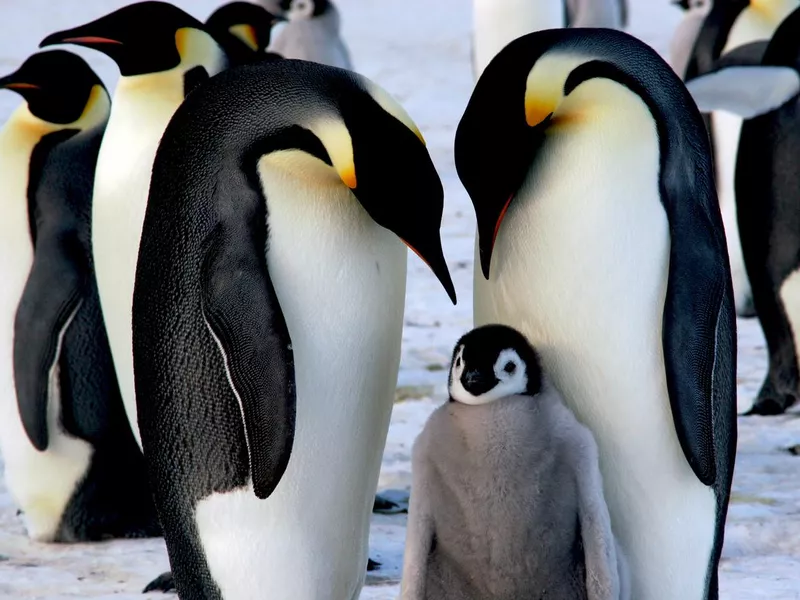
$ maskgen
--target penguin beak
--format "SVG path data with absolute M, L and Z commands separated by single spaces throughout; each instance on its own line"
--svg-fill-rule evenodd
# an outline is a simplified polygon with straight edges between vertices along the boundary
M 38 90 L 42 88 L 38 85 L 26 82 L 18 70 L 4 77 L 0 78 L 0 89 L 7 89 L 23 93 L 30 90 Z
M 380 108 L 373 121 L 366 116 L 346 123 L 352 140 L 353 158 L 351 165 L 341 164 L 336 167 L 341 178 L 375 222 L 396 234 L 431 270 L 441 283 L 453 303 L 457 303 L 456 293 L 444 255 L 440 235 L 444 196 L 442 184 L 427 150 L 418 133 Z
M 0 78 L 0 89 L 21 90 L 35 90 L 42 89 L 38 85 L 22 82 L 13 81 L 12 76 L 8 76 L 10 77 Z
M 74 44 L 94 48 L 98 46 L 113 45 L 123 45 L 121 41 L 101 36 L 81 34 L 80 32 L 85 27 L 81 27 L 76 29 L 53 33 L 41 41 L 39 45 L 40 48 L 58 44 Z

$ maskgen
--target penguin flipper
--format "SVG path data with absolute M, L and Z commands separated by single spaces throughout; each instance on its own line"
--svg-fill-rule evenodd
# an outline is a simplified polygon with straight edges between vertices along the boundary
M 211 245 L 205 258 L 202 275 L 202 295 L 203 313 L 207 324 L 223 356 L 229 383 L 240 405 L 254 491 L 259 499 L 267 498 L 274 490 L 286 469 L 294 438 L 296 402 L 293 356 L 289 334 L 264 258 L 264 245 L 256 241 L 260 236 L 250 228 L 245 231 L 218 226 L 212 235 Z
M 26 434 L 35 448 L 41 452 L 48 448 L 47 412 L 52 370 L 58 361 L 62 339 L 67 328 L 79 308 L 89 269 L 88 261 L 83 247 L 75 232 L 67 231 L 51 237 L 40 235 L 40 241 L 37 245 L 32 269 L 27 281 L 15 316 L 13 354 L 15 384 L 20 415 Z
M 750 119 L 777 109 L 800 92 L 800 75 L 794 68 L 774 66 L 732 65 L 693 79 L 686 84 L 689 91 L 702 112 L 710 112 L 716 110 L 724 110 L 735 114 L 745 119 Z
M 730 457 L 717 455 L 725 446 L 719 426 L 720 416 L 728 413 L 727 403 L 735 404 L 736 325 L 731 299 L 732 288 L 723 227 L 716 196 L 710 179 L 698 177 L 692 189 L 683 189 L 681 197 L 665 198 L 664 204 L 668 217 L 672 242 L 669 261 L 669 275 L 663 314 L 663 345 L 666 380 L 673 419 L 680 445 L 692 469 L 701 482 L 710 486 L 717 482 L 718 466 L 730 463 Z

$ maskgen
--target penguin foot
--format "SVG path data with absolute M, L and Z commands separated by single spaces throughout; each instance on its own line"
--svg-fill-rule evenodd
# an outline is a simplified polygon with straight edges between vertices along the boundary
M 744 414 L 744 416 L 774 416 L 782 414 L 796 402 L 796 398 L 790 394 L 781 395 L 772 395 L 759 397 L 751 409 Z
M 409 498 L 409 492 L 405 490 L 387 490 L 382 493 L 376 494 L 373 509 L 373 513 L 384 514 L 398 514 L 408 512 Z
M 152 581 L 143 589 L 142 593 L 157 592 L 159 591 L 164 593 L 175 592 L 176 590 L 172 573 L 170 571 L 163 573 L 157 577 Z
M 368 559 L 367 570 L 369 572 L 379 570 L 379 569 L 382 565 L 383 564 L 370 558 Z
M 736 315 L 740 318 L 755 318 L 757 315 L 752 298 L 753 297 L 749 297 L 736 307 Z

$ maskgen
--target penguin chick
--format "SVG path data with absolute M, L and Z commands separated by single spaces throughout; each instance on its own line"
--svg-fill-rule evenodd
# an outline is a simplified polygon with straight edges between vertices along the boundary
M 613 600 L 628 598 L 627 570 L 612 533 L 608 510 L 603 496 L 597 446 L 590 431 L 578 422 L 549 382 L 544 378 L 536 352 L 520 332 L 502 325 L 488 325 L 473 330 L 458 341 L 454 350 L 449 379 L 450 401 L 434 411 L 414 445 L 412 464 L 413 484 L 406 543 L 401 600 L 511 600 L 546 597 L 550 600 Z
M 263 7 L 249 2 L 237 1 L 222 5 L 207 19 L 205 24 L 208 31 L 218 42 L 225 52 L 231 67 L 260 60 L 282 58 L 278 55 L 266 52 L 271 40 L 271 30 L 276 23 L 285 19 L 270 12 Z
M 261 4 L 271 13 L 285 17 L 289 20 L 276 34 L 270 50 L 285 58 L 298 59 L 310 61 L 350 70 L 353 68 L 349 52 L 340 35 L 340 15 L 333 3 L 328 0 L 261 0 Z

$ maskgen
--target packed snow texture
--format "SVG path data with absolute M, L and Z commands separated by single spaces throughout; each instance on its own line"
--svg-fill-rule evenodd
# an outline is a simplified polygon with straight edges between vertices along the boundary
M 442 233 L 445 251 L 459 297 L 459 305 L 453 308 L 437 280 L 417 257 L 409 253 L 409 272 L 402 360 L 396 403 L 383 462 L 380 488 L 404 488 L 410 484 L 410 447 L 429 414 L 445 398 L 446 368 L 454 341 L 471 326 L 474 222 L 472 207 L 455 173 L 452 151 L 455 129 L 473 87 L 470 59 L 471 4 L 469 0 L 338 0 L 343 22 L 343 32 L 357 70 L 383 86 L 402 103 L 422 131 L 444 183 L 446 202 Z M 721 570 L 721 598 L 725 600 L 795 600 L 800 599 L 800 458 L 786 450 L 800 442 L 800 421 L 796 412 L 778 418 L 740 417 L 739 452 Z M 70 545 L 50 545 L 30 542 L 0 477 L 0 598 L 79 598 L 133 600 L 164 597 L 160 594 L 140 595 L 144 584 L 169 567 L 162 539 Z M 0 4 L 0 74 L 14 71 L 48 33 L 81 24 L 127 3 L 123 0 L 3 0 Z M 406 516 L 373 516 L 369 553 L 384 564 L 379 571 L 369 574 L 361 599 L 386 600 L 398 597 Z M 682 14 L 669 0 L 632 0 L 629 30 L 667 56 L 670 37 Z M 757 392 L 766 368 L 765 344 L 756 320 L 739 321 L 739 410 L 746 409 Z M 97 53 L 72 47 L 95 67 L 112 90 L 118 72 L 111 61 Z M 217 7 L 214 0 L 174 1 L 203 20 Z M 0 115 L 7 116 L 20 99 L 11 92 L 0 94 Z

